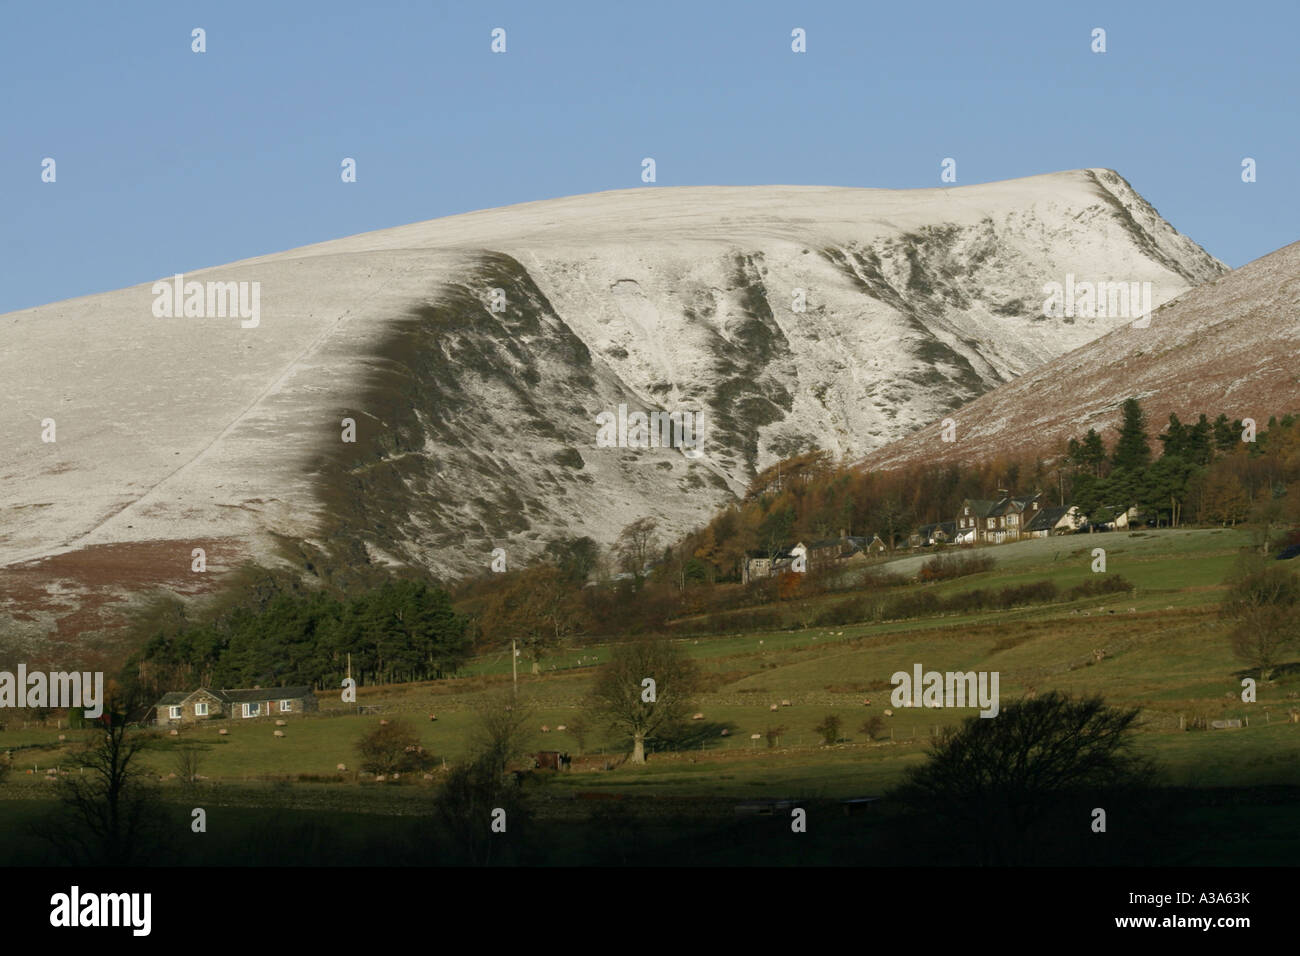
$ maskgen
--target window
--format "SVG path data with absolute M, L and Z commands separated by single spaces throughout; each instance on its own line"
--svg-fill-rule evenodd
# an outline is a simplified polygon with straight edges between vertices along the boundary
M 169 715 L 171 719 L 180 719 L 182 716 L 182 707 L 178 705 L 169 706 Z
M 243 703 L 243 717 L 254 717 L 259 715 L 260 711 L 260 703 Z
M 292 702 L 289 700 L 281 700 L 279 703 L 280 712 L 285 713 L 292 711 Z
M 195 704 L 195 715 L 200 717 L 208 715 L 208 706 L 207 702 L 199 702 Z

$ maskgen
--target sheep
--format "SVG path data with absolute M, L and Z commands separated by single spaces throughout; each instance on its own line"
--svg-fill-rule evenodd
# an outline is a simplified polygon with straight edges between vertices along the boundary
M 695 720 L 700 720 L 704 719 L 704 713 L 698 713 L 693 714 L 692 719 Z
M 728 736 L 729 734 L 729 729 L 725 728 L 723 728 L 720 735 L 723 736 Z
M 778 710 L 779 708 L 777 704 L 774 704 L 770 705 L 769 710 L 774 712 Z
M 883 712 L 886 717 L 893 717 L 893 709 L 885 709 Z
M 178 736 L 179 732 L 175 729 L 172 729 L 169 733 L 170 736 Z
M 557 731 L 561 731 L 562 732 L 566 730 L 566 725 L 558 725 L 556 729 Z
M 428 719 L 432 722 L 437 721 L 438 718 L 436 714 L 430 714 Z
M 541 729 L 541 732 L 546 733 L 550 732 L 550 727 L 546 725 L 542 725 L 540 729 Z
M 788 707 L 792 706 L 791 701 L 787 699 L 781 700 L 781 706 Z
M 223 736 L 228 735 L 228 731 L 225 727 L 218 730 L 218 734 Z
M 279 730 L 275 730 L 272 735 L 276 738 L 283 738 L 285 735 L 283 731 Z
M 380 721 L 380 725 L 382 726 L 386 726 L 389 722 L 385 719 L 381 719 Z
M 275 726 L 280 727 L 286 726 L 286 722 L 282 719 L 277 719 L 275 722 Z
M 345 772 L 347 769 L 345 763 L 338 763 L 336 769 L 340 772 Z
M 58 734 L 58 739 L 61 743 L 62 742 L 66 740 L 66 735 L 62 734 Z

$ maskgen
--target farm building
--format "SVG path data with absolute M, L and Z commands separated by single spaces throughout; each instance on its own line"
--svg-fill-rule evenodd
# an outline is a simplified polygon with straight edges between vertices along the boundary
M 309 686 L 241 689 L 212 689 L 202 688 L 189 692 L 174 692 L 166 694 L 156 705 L 156 725 L 161 726 L 176 726 L 209 719 L 232 718 L 237 719 L 307 713 L 319 709 L 316 697 Z

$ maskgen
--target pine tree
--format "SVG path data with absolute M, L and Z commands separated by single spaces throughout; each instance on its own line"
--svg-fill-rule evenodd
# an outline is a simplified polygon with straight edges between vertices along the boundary
M 1163 447 L 1163 454 L 1167 457 L 1171 456 L 1186 458 L 1189 445 L 1189 429 L 1183 425 L 1175 413 L 1171 413 L 1169 417 L 1169 425 L 1165 431 L 1157 436 Z
M 1226 415 L 1221 413 L 1215 420 L 1212 427 L 1213 431 L 1213 442 L 1217 451 L 1224 452 L 1230 452 L 1235 446 L 1239 439 L 1240 431 L 1235 429 L 1228 419 Z
M 1151 451 L 1146 432 L 1145 417 L 1136 398 L 1130 398 L 1123 403 L 1122 410 L 1123 417 L 1119 437 L 1112 455 L 1112 462 L 1115 468 L 1133 471 L 1137 471 L 1147 466 L 1151 460 Z

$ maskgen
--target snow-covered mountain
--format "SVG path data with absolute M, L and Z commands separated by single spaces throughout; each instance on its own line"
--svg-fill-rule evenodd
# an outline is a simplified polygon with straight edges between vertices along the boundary
M 415 562 L 446 573 L 485 567 L 498 546 L 517 564 L 555 535 L 589 535 L 607 543 L 626 522 L 651 513 L 669 533 L 692 527 L 745 486 L 755 469 L 812 445 L 857 457 L 1126 322 L 1127 318 L 1044 317 L 1044 284 L 1067 280 L 1150 282 L 1156 306 L 1227 269 L 1166 223 L 1120 176 L 1108 170 L 1081 170 L 984 185 L 903 191 L 820 187 L 655 187 L 530 203 L 393 228 L 191 273 L 184 281 L 206 284 L 195 297 L 148 284 L 0 316 L 0 427 L 7 453 L 0 470 L 0 597 L 18 569 L 65 568 L 52 578 L 76 577 L 76 554 L 95 554 L 96 566 L 155 566 L 158 579 L 190 575 L 192 547 L 208 548 L 216 571 L 242 557 L 345 566 L 365 561 Z M 704 444 L 695 459 L 678 449 L 598 447 L 597 415 L 627 410 L 703 411 Z M 240 283 L 257 320 L 219 313 L 211 283 Z M 67 589 L 29 584 L 27 606 Z M 343 442 L 344 419 L 355 420 L 355 442 Z
M 942 423 L 935 423 L 868 456 L 866 467 L 890 468 L 927 461 L 978 460 L 1002 451 L 1055 456 L 1070 437 L 1080 438 L 1093 427 L 1110 443 L 1121 420 L 1120 405 L 1131 396 L 1141 400 L 1152 436 L 1164 429 L 1172 412 L 1187 424 L 1204 412 L 1212 420 L 1222 413 L 1231 421 L 1253 419 L 1261 430 L 1270 416 L 1300 412 L 1300 375 L 1295 362 L 1300 350 L 1300 245 L 1298 241 L 1189 291 L 1154 312 L 1145 328 L 1129 323 L 951 412 L 953 442 L 942 441 Z

